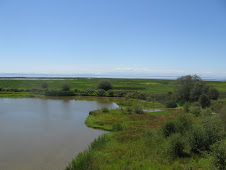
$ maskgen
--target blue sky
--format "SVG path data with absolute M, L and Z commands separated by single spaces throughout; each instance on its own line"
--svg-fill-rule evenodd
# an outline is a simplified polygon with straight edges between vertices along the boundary
M 174 75 L 195 74 L 206 76 L 222 76 L 226 77 L 226 4 L 225 0 L 31 0 L 0 0 L 0 73 L 51 73 L 74 74 L 80 73 L 105 74 L 105 73 L 114 74 L 159 75 Z

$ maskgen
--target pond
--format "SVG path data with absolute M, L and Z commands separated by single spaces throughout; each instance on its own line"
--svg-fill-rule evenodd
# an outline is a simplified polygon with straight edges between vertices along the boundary
M 22 170 L 31 169 L 64 169 L 72 159 L 80 152 L 88 148 L 88 145 L 96 138 L 106 132 L 89 128 L 84 123 L 90 111 L 103 107 L 114 108 L 118 107 L 111 98 L 73 97 L 62 97 L 60 98 L 0 98 L 0 169 L 24 169 Z

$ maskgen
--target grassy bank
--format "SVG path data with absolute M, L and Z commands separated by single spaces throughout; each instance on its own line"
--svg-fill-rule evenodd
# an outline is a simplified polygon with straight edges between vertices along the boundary
M 216 158 L 214 154 L 222 146 L 221 150 L 225 155 L 224 150 L 225 143 L 225 131 L 223 128 L 223 123 L 218 115 L 203 117 L 204 116 L 196 117 L 191 113 L 186 115 L 183 110 L 177 109 L 165 110 L 157 112 L 144 112 L 141 114 L 137 114 L 135 110 L 119 109 L 111 110 L 103 109 L 90 112 L 90 114 L 85 122 L 88 127 L 102 129 L 110 131 L 110 133 L 98 138 L 90 145 L 89 149 L 79 154 L 69 165 L 66 169 L 149 169 L 217 169 Z M 202 146 L 206 148 L 197 145 L 197 140 L 205 141 Z M 225 158 L 224 154 L 221 158 Z M 216 141 L 217 144 L 213 145 Z M 200 136 L 196 136 L 198 133 Z

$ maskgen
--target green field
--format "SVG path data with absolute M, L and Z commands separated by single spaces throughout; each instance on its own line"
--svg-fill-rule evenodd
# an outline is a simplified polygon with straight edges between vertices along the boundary
M 43 82 L 47 82 L 49 87 L 49 89 L 61 89 L 62 85 L 62 84 L 66 83 L 70 84 L 72 90 L 75 89 L 79 89 L 84 90 L 89 88 L 91 89 L 95 89 L 98 83 L 103 78 L 75 78 L 72 80 L 67 80 L 69 79 L 61 80 L 38 80 L 40 79 L 32 80 L 10 80 L 0 79 L 0 88 L 7 88 L 30 89 L 40 89 Z M 150 79 L 107 79 L 105 80 L 110 80 L 114 88 L 115 89 L 130 90 L 147 91 L 159 93 L 166 93 L 170 91 L 174 91 L 175 81 L 176 80 L 170 80 Z M 207 81 L 207 84 L 211 86 L 216 87 L 219 91 L 221 93 L 226 93 L 226 82 L 224 81 Z

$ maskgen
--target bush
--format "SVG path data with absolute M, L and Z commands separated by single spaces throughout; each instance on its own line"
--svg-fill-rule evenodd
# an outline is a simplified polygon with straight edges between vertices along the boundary
M 146 99 L 146 97 L 145 93 L 140 92 L 139 94 L 138 92 L 137 99 L 144 100 Z
M 173 134 L 177 132 L 177 122 L 174 120 L 169 120 L 165 122 L 162 126 L 162 131 L 164 136 L 167 137 L 168 137 Z
M 190 112 L 196 116 L 198 117 L 199 116 L 201 112 L 201 108 L 198 106 L 193 106 L 191 107 L 190 108 Z
M 198 153 L 199 152 L 203 150 L 205 150 L 205 145 L 207 136 L 206 135 L 204 128 L 200 125 L 195 125 L 194 127 L 193 125 L 191 132 L 190 130 L 189 139 L 189 144 L 191 151 Z
M 63 85 L 62 83 L 62 91 L 69 91 L 70 89 L 70 85 L 68 83 L 64 83 Z
M 104 145 L 107 141 L 107 138 L 105 134 L 100 136 L 96 139 L 94 139 L 94 140 L 90 145 L 89 149 L 92 150 L 90 149 L 95 150 L 99 150 L 103 147 L 103 143 Z
M 218 142 L 217 143 L 212 146 L 211 146 L 213 161 L 214 166 L 218 169 L 223 170 L 225 170 L 226 168 L 226 140 Z
M 190 109 L 189 111 L 190 105 L 190 103 L 186 102 L 183 107 L 184 107 L 184 109 L 185 113 L 189 113 Z
M 93 164 L 92 160 L 92 156 L 91 152 L 87 151 L 85 151 L 80 153 L 79 153 L 75 159 L 73 160 L 72 161 L 65 169 L 66 170 L 83 170 L 92 169 L 92 164 Z
M 179 102 L 180 100 L 184 100 L 188 102 L 195 102 L 199 100 L 202 95 L 205 95 L 205 98 L 202 99 L 203 101 L 204 107 L 208 106 L 209 103 L 208 102 L 207 98 L 210 99 L 216 100 L 218 97 L 218 93 L 217 89 L 213 88 L 209 86 L 204 82 L 202 80 L 199 76 L 195 75 L 185 75 L 187 76 L 183 76 L 177 79 L 176 84 L 176 89 Z
M 177 131 L 181 133 L 182 134 L 183 134 L 187 131 L 190 130 L 193 122 L 192 121 L 187 115 L 183 114 L 184 115 L 180 115 L 176 120 L 177 124 L 176 123 L 177 129 Z
M 126 111 L 128 115 L 132 115 L 133 109 L 131 107 L 127 107 L 126 110 Z
M 222 122 L 224 126 L 224 130 L 226 131 L 226 106 L 222 108 L 220 112 L 220 117 Z
M 210 146 L 214 144 L 216 142 L 222 139 L 224 134 L 223 135 L 223 130 L 221 125 L 220 124 L 220 120 L 216 117 L 205 117 L 200 123 L 200 124 L 193 126 L 193 127 L 189 135 L 189 139 L 191 150 L 194 152 L 198 152 L 206 150 L 206 151 L 210 150 Z
M 167 101 L 166 103 L 166 107 L 169 108 L 176 108 L 177 106 L 176 102 L 172 100 L 171 101 Z
M 200 96 L 199 101 L 200 104 L 202 108 L 204 108 L 209 107 L 211 102 L 210 101 L 209 97 L 205 94 L 204 94 Z
M 208 116 L 209 117 L 204 117 L 201 122 L 203 127 L 204 127 L 206 135 L 206 144 L 205 149 L 208 150 L 209 150 L 211 145 L 220 140 L 223 138 L 223 126 L 221 126 L 221 123 L 219 118 L 218 117 L 214 117 Z
M 105 113 L 109 112 L 109 109 L 107 107 L 103 107 L 102 109 L 101 107 L 101 111 Z
M 111 88 L 112 90 L 112 85 L 110 81 L 106 80 L 102 80 L 98 83 L 97 88 L 98 89 L 102 89 L 106 91 L 110 90 Z
M 139 106 L 135 106 L 134 109 L 133 109 L 136 114 L 145 114 L 145 113 L 141 107 Z
M 64 91 L 50 90 L 52 91 L 47 91 L 45 92 L 45 96 L 75 96 L 74 92 L 72 91 Z
M 201 111 L 201 115 L 205 117 L 207 116 L 211 116 L 212 110 L 209 108 L 205 108 L 207 109 L 202 109 Z
M 219 93 L 217 89 L 212 87 L 209 88 L 209 93 L 210 99 L 215 100 L 217 100 L 219 96 Z
M 88 88 L 88 89 L 80 91 L 80 95 L 87 96 L 94 96 L 95 94 L 95 90 L 91 89 Z
M 112 130 L 112 131 L 116 132 L 117 131 L 122 131 L 123 129 L 123 128 L 122 124 L 118 123 L 114 124 L 113 123 Z
M 106 90 L 100 89 L 96 91 L 96 95 L 100 97 L 106 96 L 105 91 Z
M 167 153 L 170 157 L 174 159 L 175 158 L 183 156 L 183 151 L 185 147 L 185 143 L 183 138 L 181 134 L 177 133 L 172 135 L 168 138 L 167 144 L 168 142 L 167 149 Z
M 114 91 L 112 90 L 108 90 L 108 92 L 107 92 L 109 97 L 114 97 Z
M 48 88 L 48 84 L 45 82 L 44 81 L 41 85 L 41 86 L 43 89 L 47 89 Z

